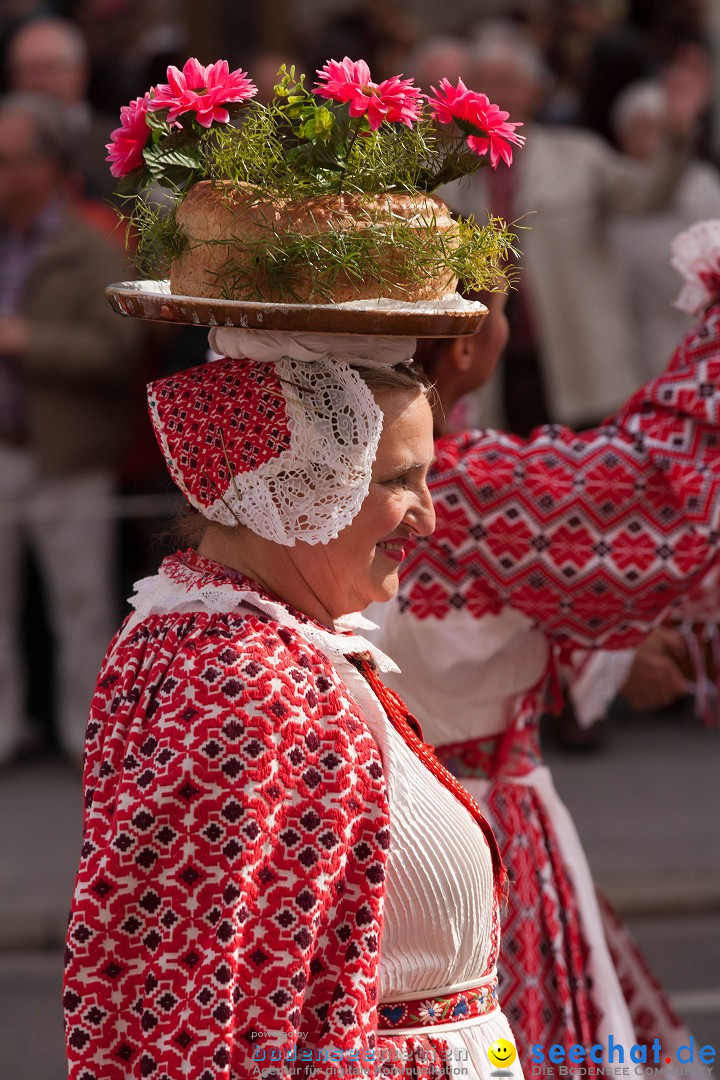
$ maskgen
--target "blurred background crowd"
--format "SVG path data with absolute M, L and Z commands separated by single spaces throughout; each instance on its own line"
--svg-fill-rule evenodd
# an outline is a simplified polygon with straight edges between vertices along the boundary
M 462 78 L 525 124 L 527 143 L 512 169 L 487 170 L 448 198 L 459 212 L 496 213 L 518 224 L 524 271 L 510 302 L 511 339 L 495 385 L 466 406 L 454 423 L 500 426 L 522 434 L 545 421 L 587 427 L 621 405 L 637 386 L 665 365 L 688 320 L 670 306 L 679 285 L 669 265 L 669 242 L 676 233 L 701 218 L 720 217 L 720 124 L 715 73 L 720 42 L 720 16 L 709 0 L 460 0 L 451 6 L 383 0 L 354 3 L 267 0 L 250 6 L 229 0 L 80 0 L 61 3 L 8 0 L 0 6 L 0 67 L 5 95 L 0 103 L 0 592 L 0 764 L 49 748 L 79 762 L 92 683 L 133 581 L 154 568 L 173 537 L 162 537 L 163 524 L 178 508 L 145 416 L 143 383 L 203 358 L 207 342 L 201 329 L 132 325 L 112 314 L 102 294 L 103 284 L 131 276 L 104 148 L 121 106 L 164 79 L 167 66 L 195 54 L 204 64 L 221 57 L 249 71 L 263 98 L 269 98 L 281 62 L 311 73 L 328 58 L 366 58 L 375 81 L 403 72 L 426 89 L 441 77 Z

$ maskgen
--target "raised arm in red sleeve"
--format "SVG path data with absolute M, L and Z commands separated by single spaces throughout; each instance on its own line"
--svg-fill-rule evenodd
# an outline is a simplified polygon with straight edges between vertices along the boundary
M 563 644 L 620 648 L 640 641 L 651 622 L 709 566 L 717 555 L 720 536 L 720 305 L 716 305 L 680 345 L 667 372 L 642 388 L 618 414 L 599 428 L 580 434 L 556 426 L 539 429 L 527 440 L 493 432 L 467 432 L 439 439 L 430 484 L 437 513 L 437 532 L 417 544 L 403 570 L 400 603 L 418 618 L 442 617 L 448 610 L 466 608 L 478 616 L 509 605 L 523 612 Z

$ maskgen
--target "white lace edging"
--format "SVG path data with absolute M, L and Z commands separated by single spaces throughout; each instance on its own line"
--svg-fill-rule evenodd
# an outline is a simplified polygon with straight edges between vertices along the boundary
M 203 610 L 213 613 L 229 614 L 238 611 L 246 604 L 268 615 L 277 623 L 290 629 L 329 656 L 345 656 L 356 653 L 369 653 L 380 671 L 398 673 L 399 669 L 391 659 L 367 639 L 357 634 L 341 635 L 295 618 L 284 605 L 261 596 L 255 590 L 228 584 L 202 586 L 190 583 L 174 583 L 162 570 L 156 574 L 137 581 L 134 586 L 134 594 L 128 600 L 139 620 L 154 615 L 196 610 Z M 351 614 L 338 619 L 336 624 L 339 629 L 373 629 L 376 625 L 359 614 Z
M 682 311 L 692 315 L 699 315 L 720 293 L 720 220 L 713 219 L 699 222 L 676 236 L 671 245 L 671 265 L 685 278 L 685 283 L 673 306 Z
M 311 545 L 332 541 L 355 517 L 368 493 L 373 465 L 382 429 L 383 415 L 369 387 L 347 363 L 326 357 L 307 362 L 285 357 L 276 362 L 277 374 L 282 384 L 291 446 L 254 470 L 237 473 L 221 496 L 208 507 L 188 491 L 183 473 L 173 456 L 157 410 L 157 403 L 152 391 L 147 399 L 156 419 L 155 428 L 171 475 L 188 499 L 205 517 L 228 526 L 243 524 L 256 534 L 284 546 L 294 546 L 298 540 Z

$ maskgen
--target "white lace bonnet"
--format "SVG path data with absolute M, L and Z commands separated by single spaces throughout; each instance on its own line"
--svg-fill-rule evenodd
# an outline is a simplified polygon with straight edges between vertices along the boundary
M 210 333 L 210 347 L 223 357 L 148 385 L 148 400 L 153 427 L 170 472 L 191 504 L 207 518 L 227 525 L 243 524 L 259 535 L 283 545 L 327 543 L 354 519 L 368 492 L 372 467 L 382 428 L 382 414 L 369 388 L 351 365 L 366 367 L 392 366 L 410 362 L 416 345 L 414 338 L 276 332 L 215 327 Z

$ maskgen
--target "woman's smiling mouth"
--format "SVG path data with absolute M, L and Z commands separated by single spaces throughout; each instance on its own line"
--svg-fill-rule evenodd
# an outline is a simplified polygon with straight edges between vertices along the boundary
M 405 559 L 405 550 L 404 545 L 405 541 L 399 538 L 387 540 L 376 543 L 376 547 L 383 554 L 390 559 L 400 564 Z

